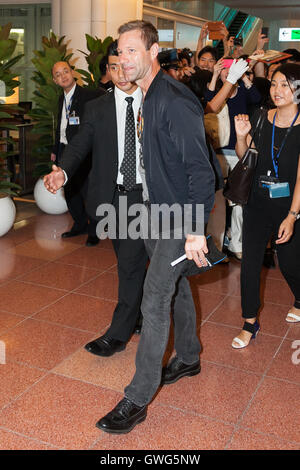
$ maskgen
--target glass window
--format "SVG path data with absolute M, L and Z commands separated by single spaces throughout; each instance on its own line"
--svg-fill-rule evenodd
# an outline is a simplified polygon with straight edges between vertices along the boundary
M 33 58 L 33 50 L 41 50 L 41 40 L 43 35 L 48 36 L 51 26 L 51 4 L 50 3 L 30 4 L 0 4 L 0 25 L 4 25 L 8 23 L 12 23 L 11 38 L 17 40 L 17 46 L 14 55 L 24 54 L 24 57 L 18 62 L 14 68 L 14 72 L 18 74 L 21 83 L 19 91 L 20 93 L 19 101 L 31 101 L 34 88 L 34 84 L 31 79 L 34 69 L 31 59 Z
M 157 18 L 157 28 L 159 35 L 159 41 L 160 47 L 165 48 L 173 48 L 174 46 L 174 21 L 169 20 L 160 18 Z
M 176 42 L 175 47 L 180 49 L 184 48 L 188 48 L 195 52 L 196 49 L 199 36 L 201 29 L 202 28 L 182 23 L 176 22 Z

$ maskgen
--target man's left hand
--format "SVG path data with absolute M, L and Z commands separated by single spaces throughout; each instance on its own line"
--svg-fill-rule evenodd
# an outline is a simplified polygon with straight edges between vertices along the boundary
M 189 260 L 193 260 L 199 268 L 209 265 L 208 264 L 205 256 L 208 252 L 206 238 L 205 236 L 193 235 L 188 234 L 186 238 L 185 249 L 186 255 Z

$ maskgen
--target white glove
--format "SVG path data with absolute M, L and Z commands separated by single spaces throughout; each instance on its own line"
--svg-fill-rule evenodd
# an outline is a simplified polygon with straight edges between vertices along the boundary
M 247 61 L 243 59 L 238 59 L 240 60 L 234 60 L 234 61 L 229 69 L 228 77 L 225 79 L 233 85 L 238 81 L 249 68 L 248 63 Z

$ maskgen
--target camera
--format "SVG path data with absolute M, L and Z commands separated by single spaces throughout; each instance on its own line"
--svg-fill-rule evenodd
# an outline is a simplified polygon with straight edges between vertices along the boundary
M 193 57 L 193 52 L 188 48 L 183 48 L 181 51 L 181 53 L 186 54 L 191 58 Z
M 243 38 L 242 36 L 238 36 L 234 38 L 234 46 L 243 46 Z

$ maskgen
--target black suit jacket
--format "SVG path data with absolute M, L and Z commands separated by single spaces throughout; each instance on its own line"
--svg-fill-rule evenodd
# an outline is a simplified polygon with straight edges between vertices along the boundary
M 118 172 L 118 142 L 115 97 L 114 92 L 110 92 L 101 97 L 91 101 L 86 104 L 84 116 L 82 123 L 78 132 L 65 149 L 59 166 L 64 170 L 69 178 L 74 174 L 76 170 L 82 163 L 90 152 L 92 152 L 92 167 L 89 176 L 86 204 L 87 211 L 91 217 L 95 218 L 98 205 L 112 202 L 115 190 Z
M 106 93 L 103 89 L 93 90 L 82 87 L 76 84 L 76 85 L 71 104 L 70 113 L 71 115 L 74 111 L 76 116 L 80 117 L 80 125 L 71 125 L 67 124 L 66 133 L 67 142 L 70 143 L 72 139 L 78 132 L 80 128 L 82 118 L 83 118 L 85 104 L 89 101 Z M 56 130 L 55 143 L 53 149 L 53 153 L 58 157 L 60 138 L 60 132 L 62 113 L 63 108 L 64 104 L 64 92 L 59 98 L 58 121 Z

